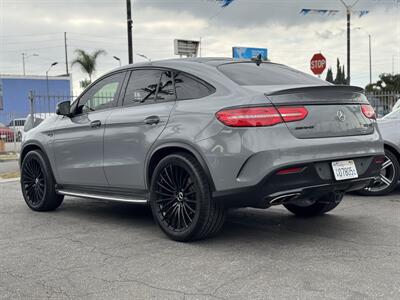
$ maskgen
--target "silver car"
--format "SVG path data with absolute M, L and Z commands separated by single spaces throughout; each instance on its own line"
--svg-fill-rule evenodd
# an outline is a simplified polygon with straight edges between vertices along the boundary
M 375 113 L 360 88 L 344 86 L 333 86 L 321 80 L 280 64 L 227 59 L 197 58 L 199 59 L 169 60 L 126 66 L 105 75 L 90 85 L 74 103 L 64 102 L 59 104 L 56 116 L 49 118 L 27 133 L 23 143 L 21 157 L 21 186 L 26 203 L 32 210 L 45 211 L 56 209 L 63 201 L 64 195 L 136 203 L 150 204 L 155 221 L 170 238 L 180 241 L 200 239 L 215 234 L 223 225 L 226 209 L 236 207 L 266 208 L 282 204 L 290 211 L 299 216 L 315 216 L 331 211 L 341 202 L 345 191 L 362 189 L 378 176 L 384 155 L 383 143 L 376 126 Z
M 395 110 L 381 119 L 378 120 L 378 126 L 384 140 L 385 154 L 385 160 L 381 168 L 380 176 L 370 185 L 359 192 L 360 194 L 370 196 L 383 196 L 391 193 L 398 185 L 400 177 L 400 108 Z

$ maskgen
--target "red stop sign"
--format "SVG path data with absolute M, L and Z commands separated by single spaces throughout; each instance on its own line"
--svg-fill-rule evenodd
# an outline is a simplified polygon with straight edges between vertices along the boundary
M 326 58 L 320 53 L 316 54 L 315 53 L 310 62 L 310 66 L 311 70 L 315 75 L 319 75 L 323 73 L 326 67 Z

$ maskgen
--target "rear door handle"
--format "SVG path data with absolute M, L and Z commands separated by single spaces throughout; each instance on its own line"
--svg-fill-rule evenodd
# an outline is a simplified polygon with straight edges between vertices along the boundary
M 99 120 L 94 120 L 96 121 L 92 121 L 90 124 L 90 125 L 92 128 L 96 128 L 101 126 L 101 121 Z
M 145 124 L 149 125 L 158 124 L 160 122 L 160 118 L 157 116 L 150 116 L 146 118 L 145 119 Z

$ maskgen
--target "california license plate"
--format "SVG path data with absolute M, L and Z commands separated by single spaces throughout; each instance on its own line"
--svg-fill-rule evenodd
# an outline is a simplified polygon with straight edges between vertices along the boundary
M 335 178 L 337 181 L 349 179 L 358 178 L 358 175 L 357 170 L 355 164 L 353 160 L 345 160 L 347 161 L 342 161 L 332 162 L 332 166 Z

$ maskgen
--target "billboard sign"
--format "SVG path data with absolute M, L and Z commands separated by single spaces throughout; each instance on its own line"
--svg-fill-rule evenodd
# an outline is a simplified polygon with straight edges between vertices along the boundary
M 0 110 L 3 110 L 3 86 L 1 78 L 0 79 Z
M 197 57 L 197 55 L 200 43 L 199 41 L 189 40 L 175 39 L 174 42 L 174 51 L 175 55 L 185 56 L 190 57 Z
M 257 57 L 260 53 L 261 55 L 263 60 L 268 60 L 268 49 L 264 48 L 258 48 L 240 47 L 234 47 L 232 48 L 233 58 L 240 59 L 251 59 Z

